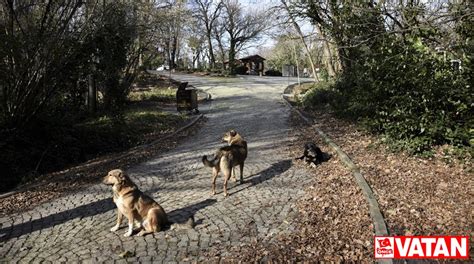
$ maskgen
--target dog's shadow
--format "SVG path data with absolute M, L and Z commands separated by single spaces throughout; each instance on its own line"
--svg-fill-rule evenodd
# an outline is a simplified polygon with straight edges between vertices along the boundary
M 315 164 L 318 165 L 322 163 L 327 162 L 333 157 L 330 153 L 322 152 L 322 160 L 317 162 L 319 163 Z
M 271 179 L 286 172 L 292 165 L 292 160 L 284 160 L 274 163 L 269 167 L 255 174 L 250 175 L 245 178 L 243 183 L 246 184 L 251 183 L 244 187 L 240 188 L 239 185 L 231 189 L 238 188 L 238 190 L 228 194 L 231 196 L 244 190 L 261 183 Z
M 189 219 L 190 218 L 194 218 L 195 213 L 200 210 L 208 206 L 215 204 L 218 201 L 215 199 L 211 199 L 207 199 L 200 202 L 189 205 L 183 208 L 181 208 L 171 211 L 168 213 L 168 217 L 169 221 L 173 223 L 182 224 L 186 223 Z M 203 220 L 204 219 L 200 219 L 196 221 L 194 221 L 194 226 L 201 224 L 202 224 Z

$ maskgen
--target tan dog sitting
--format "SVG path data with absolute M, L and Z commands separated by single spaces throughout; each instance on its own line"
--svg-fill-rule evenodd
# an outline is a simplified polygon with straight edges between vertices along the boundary
M 113 200 L 117 207 L 117 222 L 115 226 L 110 229 L 113 232 L 117 231 L 120 227 L 122 220 L 124 214 L 128 221 L 128 231 L 123 235 L 127 237 L 132 235 L 134 223 L 138 223 L 141 230 L 137 235 L 142 236 L 149 233 L 161 231 L 169 222 L 168 221 L 167 215 L 162 207 L 150 197 L 143 193 L 138 188 L 125 173 L 125 172 L 119 169 L 116 169 L 109 172 L 107 176 L 104 176 L 103 183 L 109 185 L 113 185 Z

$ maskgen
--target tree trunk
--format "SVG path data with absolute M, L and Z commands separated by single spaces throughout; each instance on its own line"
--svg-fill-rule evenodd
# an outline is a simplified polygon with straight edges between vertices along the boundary
M 219 42 L 220 57 L 222 58 L 220 58 L 222 65 L 222 69 L 225 70 L 226 68 L 224 63 L 225 59 L 225 53 L 224 48 L 222 44 L 222 43 Z
M 315 24 L 316 32 L 324 39 L 323 42 L 323 60 L 326 66 L 326 68 L 330 77 L 334 77 L 336 75 L 336 71 L 333 62 L 331 48 L 328 41 L 327 40 L 325 35 L 318 24 Z
M 170 66 L 169 64 L 170 70 L 175 68 L 176 66 L 176 60 L 177 42 L 177 37 L 175 36 L 172 37 L 170 60 Z
M 218 44 L 220 60 L 222 64 L 222 69 L 225 70 L 226 68 L 224 63 L 225 59 L 225 53 L 224 48 L 222 42 L 222 40 L 218 33 L 216 31 L 215 36 L 216 41 L 217 39 L 217 44 Z
M 97 92 L 96 86 L 95 79 L 93 74 L 89 74 L 88 79 L 88 97 L 87 102 L 88 110 L 90 113 L 94 113 L 96 112 Z
M 234 75 L 235 73 L 235 63 L 234 65 L 235 59 L 235 54 L 236 56 L 235 48 L 236 44 L 234 40 L 232 38 L 230 42 L 229 53 L 229 61 L 228 59 L 229 71 L 231 75 Z
M 296 51 L 296 46 L 293 42 L 292 48 L 293 46 L 294 58 L 295 56 L 296 69 L 297 75 L 298 85 L 301 85 L 299 71 L 299 62 L 298 57 Z
M 171 59 L 171 37 L 168 42 L 167 40 L 166 47 L 168 67 L 171 67 L 172 62 Z
M 209 51 L 210 64 L 210 68 L 213 69 L 215 68 L 215 55 L 214 55 L 212 42 L 211 33 L 212 32 L 208 31 L 207 36 L 208 45 Z

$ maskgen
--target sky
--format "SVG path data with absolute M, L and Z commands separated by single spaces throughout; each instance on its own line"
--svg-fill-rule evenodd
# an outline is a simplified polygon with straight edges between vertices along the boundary
M 265 10 L 270 8 L 281 4 L 281 0 L 238 0 L 245 9 L 253 11 L 258 10 Z M 251 55 L 258 53 L 258 49 L 263 47 L 266 48 L 270 48 L 274 46 L 276 42 L 271 36 L 264 36 L 259 42 L 257 47 L 251 47 L 241 53 L 242 56 Z M 304 34 L 309 34 L 313 31 L 313 27 L 309 21 L 299 21 L 299 24 Z

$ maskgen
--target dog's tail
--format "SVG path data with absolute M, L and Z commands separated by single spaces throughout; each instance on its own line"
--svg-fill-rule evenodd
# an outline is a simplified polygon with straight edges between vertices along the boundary
M 204 165 L 210 167 L 214 167 L 218 165 L 221 157 L 220 155 L 215 155 L 213 160 L 208 160 L 207 154 L 202 157 L 202 161 Z
M 195 227 L 195 224 L 194 215 L 191 215 L 185 222 L 179 223 L 171 223 L 170 221 L 171 227 L 170 225 L 170 230 L 175 230 L 173 229 L 180 230 L 187 229 L 191 229 Z
M 303 160 L 305 156 L 306 155 L 301 155 L 303 156 L 297 157 L 296 156 L 295 160 Z

